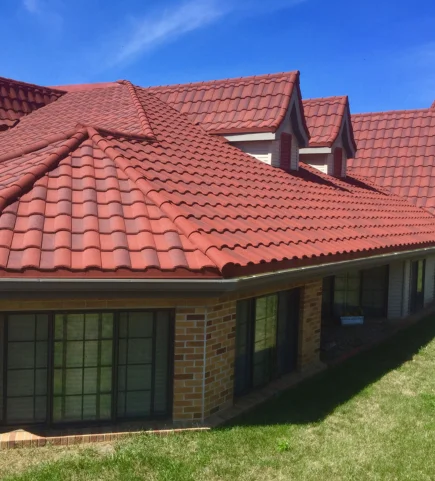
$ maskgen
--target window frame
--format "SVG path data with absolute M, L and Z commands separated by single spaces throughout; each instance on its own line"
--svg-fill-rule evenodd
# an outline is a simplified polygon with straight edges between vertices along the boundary
M 3 345 L 0 345 L 0 366 L 2 370 L 2 386 L 0 386 L 0 395 L 2 399 L 2 412 L 0 416 L 0 426 L 38 426 L 62 428 L 62 427 L 106 425 L 121 422 L 129 422 L 162 419 L 171 419 L 173 412 L 174 365 L 175 317 L 175 308 L 131 308 L 122 309 L 84 309 L 76 310 L 72 309 L 50 310 L 36 310 L 6 311 L 0 312 L 0 329 L 3 329 Z M 54 346 L 54 320 L 56 315 L 81 314 L 91 314 L 93 313 L 103 314 L 108 313 L 113 314 L 113 341 L 112 364 L 112 402 L 110 419 L 104 420 L 91 420 L 68 422 L 53 422 Z M 152 409 L 149 416 L 128 417 L 122 418 L 117 416 L 118 401 L 117 397 L 118 391 L 118 377 L 119 322 L 121 313 L 138 313 L 153 312 L 154 322 L 157 322 L 157 312 L 168 312 L 168 349 L 167 358 L 168 362 L 167 383 L 167 408 L 164 414 L 153 415 Z M 48 315 L 48 340 L 47 391 L 47 414 L 45 422 L 25 423 L 27 422 L 7 423 L 7 358 L 8 344 L 7 335 L 8 317 L 12 315 L 26 315 Z M 155 350 L 155 342 L 152 343 L 153 359 Z M 152 398 L 154 399 L 155 390 L 153 385 Z M 153 342 L 156 339 L 153 334 Z M 155 374 L 152 372 L 153 380 Z

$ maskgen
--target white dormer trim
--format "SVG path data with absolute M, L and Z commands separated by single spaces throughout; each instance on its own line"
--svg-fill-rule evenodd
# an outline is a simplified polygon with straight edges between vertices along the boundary
M 243 134 L 229 135 L 223 136 L 230 142 L 234 142 L 255 141 L 274 140 L 277 138 L 276 133 L 270 133 L 267 132 L 263 133 L 249 133 Z
M 327 154 L 332 153 L 332 148 L 330 147 L 310 147 L 308 148 L 301 148 L 299 151 L 301 155 L 306 154 Z

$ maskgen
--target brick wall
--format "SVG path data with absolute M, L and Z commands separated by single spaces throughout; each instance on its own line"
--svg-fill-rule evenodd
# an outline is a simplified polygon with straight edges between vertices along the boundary
M 161 299 L 151 298 L 137 299 L 102 299 L 28 300 L 12 301 L 0 300 L 0 310 L 46 310 L 156 308 L 175 308 L 176 316 L 174 346 L 173 419 L 181 422 L 201 421 L 216 412 L 230 406 L 233 401 L 236 313 L 236 302 L 240 299 L 254 297 L 297 287 L 302 287 L 299 342 L 299 369 L 304 369 L 319 361 L 322 279 L 300 283 L 271 284 L 267 289 L 251 290 L 249 292 L 228 294 L 220 298 L 194 299 L 183 298 Z
M 234 367 L 235 351 L 236 315 L 236 301 L 232 300 L 218 304 L 207 309 L 206 352 L 204 414 L 205 418 L 231 405 L 233 401 Z
M 177 308 L 176 313 L 174 349 L 173 419 L 179 421 L 192 421 L 196 420 L 201 421 L 203 418 L 203 405 L 204 401 L 203 396 L 204 374 L 204 340 L 206 324 L 206 307 L 191 307 L 189 308 Z

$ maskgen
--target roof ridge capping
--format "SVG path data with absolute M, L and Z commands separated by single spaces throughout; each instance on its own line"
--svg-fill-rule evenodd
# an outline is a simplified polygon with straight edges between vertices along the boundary
M 131 82 L 127 80 L 121 80 L 117 82 L 126 86 L 132 99 L 132 101 L 136 109 L 138 115 L 142 130 L 145 136 L 152 140 L 156 140 L 156 138 L 150 124 L 144 107 L 140 101 L 136 92 L 135 88 Z
M 418 113 L 426 113 L 431 115 L 435 113 L 435 106 L 430 108 L 426 108 L 406 109 L 395 110 L 375 111 L 367 112 L 351 113 L 352 117 L 368 116 L 379 115 L 391 115 L 395 114 Z
M 210 85 L 218 85 L 233 82 L 241 82 L 245 81 L 247 82 L 265 79 L 278 78 L 283 78 L 288 77 L 292 75 L 298 75 L 300 74 L 299 70 L 294 70 L 292 71 L 281 72 L 270 74 L 254 75 L 250 76 L 232 77 L 223 79 L 202 81 L 184 83 L 172 84 L 158 85 L 154 86 L 140 87 L 147 89 L 163 89 L 168 88 L 175 89 L 179 87 L 185 88 L 190 86 L 194 87 Z

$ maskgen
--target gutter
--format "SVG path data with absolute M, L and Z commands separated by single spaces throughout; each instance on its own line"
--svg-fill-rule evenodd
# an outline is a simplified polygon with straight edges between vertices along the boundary
M 157 278 L 152 279 L 130 278 L 113 278 L 109 279 L 91 278 L 28 278 L 18 277 L 10 278 L 6 277 L 0 278 L 0 297 L 8 298 L 7 293 L 18 292 L 30 294 L 38 292 L 61 293 L 74 293 L 86 291 L 93 298 L 99 294 L 104 295 L 131 294 L 132 297 L 146 293 L 154 293 L 156 297 L 170 297 L 175 292 L 193 297 L 203 297 L 213 295 L 219 295 L 230 292 L 267 286 L 271 283 L 287 282 L 293 280 L 302 280 L 312 278 L 326 277 L 350 269 L 358 269 L 375 267 L 404 259 L 416 259 L 435 254 L 435 246 L 416 250 L 402 251 L 372 256 L 367 258 L 347 260 L 318 265 L 292 268 L 235 278 L 225 279 L 179 279 Z

